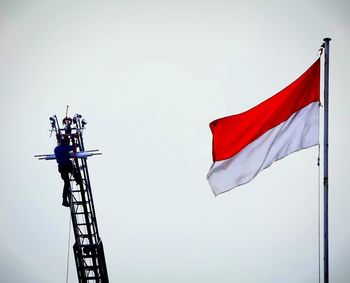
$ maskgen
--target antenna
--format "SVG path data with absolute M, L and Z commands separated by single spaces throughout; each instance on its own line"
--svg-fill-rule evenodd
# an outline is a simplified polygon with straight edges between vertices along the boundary
M 69 105 L 67 105 L 66 108 L 66 113 L 65 117 L 68 117 L 68 113 Z

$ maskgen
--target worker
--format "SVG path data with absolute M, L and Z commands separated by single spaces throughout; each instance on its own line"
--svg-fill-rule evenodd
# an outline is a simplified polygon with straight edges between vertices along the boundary
M 66 207 L 70 207 L 70 179 L 69 174 L 72 174 L 77 184 L 81 185 L 82 183 L 81 175 L 77 170 L 70 159 L 70 153 L 75 148 L 71 145 L 70 145 L 68 137 L 61 138 L 58 135 L 58 146 L 54 150 L 55 155 L 58 165 L 58 169 L 64 182 L 64 185 L 62 197 L 63 198 L 62 205 Z
M 71 134 L 71 132 L 72 128 L 71 130 L 72 120 L 73 122 L 72 118 L 66 116 L 62 121 L 62 124 L 65 126 L 64 131 L 65 129 L 65 134 Z

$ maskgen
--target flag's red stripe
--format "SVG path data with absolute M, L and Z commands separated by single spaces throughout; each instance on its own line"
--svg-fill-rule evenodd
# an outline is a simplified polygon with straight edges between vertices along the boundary
M 210 123 L 210 127 L 213 134 L 213 161 L 224 160 L 233 156 L 250 143 L 272 128 L 287 120 L 291 115 L 311 103 L 319 100 L 320 96 L 320 59 L 318 59 L 307 71 L 291 84 L 278 93 L 248 111 L 239 114 L 217 119 Z

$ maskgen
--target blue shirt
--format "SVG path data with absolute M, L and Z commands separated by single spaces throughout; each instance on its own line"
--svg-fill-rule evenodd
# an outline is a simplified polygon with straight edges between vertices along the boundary
M 54 155 L 55 153 L 56 160 L 59 165 L 66 165 L 70 163 L 70 156 L 69 152 L 73 150 L 74 147 L 71 145 L 58 145 L 54 150 Z

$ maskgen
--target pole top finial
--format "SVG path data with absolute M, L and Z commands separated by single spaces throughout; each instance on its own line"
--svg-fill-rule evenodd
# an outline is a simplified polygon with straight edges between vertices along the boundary
M 327 41 L 329 41 L 327 42 L 331 41 L 331 38 L 325 38 L 322 40 Z

